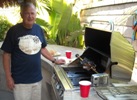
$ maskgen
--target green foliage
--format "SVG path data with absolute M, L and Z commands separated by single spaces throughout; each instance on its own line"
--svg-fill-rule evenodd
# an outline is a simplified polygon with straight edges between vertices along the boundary
M 50 0 L 51 10 L 49 13 L 50 15 L 49 14 L 50 19 L 50 23 L 53 27 L 51 31 L 50 32 L 50 38 L 51 38 L 55 41 L 57 37 L 58 31 L 58 26 L 62 17 L 65 7 L 64 3 L 62 2 L 65 0 Z
M 46 13 L 44 12 L 49 12 L 51 9 L 50 4 L 50 0 L 39 0 L 35 1 L 38 2 L 36 4 L 38 12 L 38 14 L 43 15 Z
M 73 32 L 77 30 L 80 30 L 82 28 L 80 22 L 79 17 L 78 19 L 77 13 L 72 15 L 68 26 L 68 30 L 71 32 Z
M 83 48 L 84 44 L 83 40 L 84 42 L 83 38 L 84 32 L 81 28 L 80 30 L 76 30 L 76 31 L 70 33 L 66 38 L 66 40 L 67 46 L 79 48 Z
M 69 46 L 80 48 L 82 48 L 84 44 L 83 43 L 83 35 L 84 33 L 80 23 L 80 21 L 77 16 L 77 14 L 73 14 L 71 17 L 68 27 L 68 33 L 69 33 L 66 39 L 66 45 Z
M 3 41 L 5 37 L 5 35 L 7 31 L 12 25 L 8 20 L 7 17 L 6 17 L 2 15 L 0 15 L 0 41 Z
M 77 14 L 73 14 L 70 16 L 70 20 L 68 20 L 68 23 L 64 23 L 68 25 L 67 26 L 63 25 L 64 26 L 61 26 L 65 28 L 61 28 L 61 32 L 60 30 L 57 35 L 58 36 L 57 39 L 61 42 L 58 43 L 57 41 L 58 44 L 72 47 L 83 48 L 83 44 L 84 46 L 83 41 L 83 35 L 84 33 L 81 26 L 80 21 L 77 16 Z
M 51 30 L 52 28 L 52 27 L 49 23 L 44 20 L 40 18 L 36 18 L 36 23 L 40 25 L 41 25 L 42 28 L 47 32 Z
M 43 29 L 45 33 L 47 40 L 51 39 L 48 37 L 50 37 L 49 32 L 52 28 L 52 27 L 47 20 L 48 20 L 48 18 L 49 14 L 47 13 L 49 13 L 51 9 L 50 4 L 50 0 L 40 0 L 36 1 L 37 3 L 36 2 L 37 10 L 37 14 L 36 23 L 40 25 Z
M 80 48 L 83 47 L 83 37 L 82 33 L 83 35 L 82 29 L 80 24 L 80 20 L 78 19 L 77 14 L 72 15 L 73 10 L 71 9 L 73 9 L 73 5 L 71 4 L 66 4 L 65 0 L 51 0 L 51 8 L 52 8 L 50 12 L 49 11 L 50 17 L 50 23 L 53 27 L 50 32 L 50 40 L 51 38 L 53 42 L 54 40 L 58 45 L 62 45 L 67 46 L 76 47 Z
M 66 7 L 63 13 L 60 21 L 58 25 L 57 37 L 56 40 L 57 44 L 62 45 L 66 45 L 66 39 L 65 38 L 68 34 L 68 27 L 72 13 L 72 5 L 66 5 Z

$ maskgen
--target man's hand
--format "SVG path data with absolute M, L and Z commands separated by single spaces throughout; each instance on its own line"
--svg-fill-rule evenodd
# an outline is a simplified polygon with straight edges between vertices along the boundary
M 59 59 L 55 61 L 55 64 L 61 65 L 59 64 L 65 64 L 66 63 L 64 59 Z
M 9 76 L 6 78 L 7 86 L 10 90 L 13 90 L 14 86 L 14 81 L 12 77 L 10 76 Z

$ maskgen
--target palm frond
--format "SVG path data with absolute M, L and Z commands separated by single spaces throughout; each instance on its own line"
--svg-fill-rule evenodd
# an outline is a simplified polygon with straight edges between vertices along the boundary
M 68 35 L 66 39 L 67 45 L 68 46 L 80 48 L 83 48 L 84 44 L 83 35 L 84 37 L 84 32 L 81 28 L 80 30 L 77 30 L 72 32 Z
M 41 25 L 42 28 L 47 32 L 49 32 L 52 28 L 52 27 L 49 23 L 44 20 L 40 18 L 36 18 L 36 23 L 40 25 Z
M 67 37 L 68 30 L 68 26 L 72 13 L 72 7 L 74 6 L 70 5 L 66 5 L 66 9 L 64 11 L 59 24 L 58 27 L 58 29 L 57 40 L 56 40 L 58 44 L 65 45 L 66 44 L 65 39 L 66 35 Z

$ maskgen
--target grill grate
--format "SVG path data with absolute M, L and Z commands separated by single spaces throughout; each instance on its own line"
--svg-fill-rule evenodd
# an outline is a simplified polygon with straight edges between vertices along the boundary
M 118 99 L 125 100 L 123 99 L 128 100 L 130 99 L 135 100 L 136 97 L 137 99 L 137 85 L 132 85 L 134 86 L 119 86 L 115 87 L 117 86 L 102 87 L 95 87 L 95 89 L 100 96 L 104 98 L 107 98 L 109 100 L 111 98 L 113 98 L 115 100 L 120 100 Z
M 109 87 L 108 90 L 109 90 L 111 94 L 116 95 L 129 94 L 137 94 L 137 86 L 124 86 L 122 87 Z

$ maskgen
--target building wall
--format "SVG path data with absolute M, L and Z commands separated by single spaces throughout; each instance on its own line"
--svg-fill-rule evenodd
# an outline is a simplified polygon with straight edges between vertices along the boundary
M 82 25 L 86 24 L 89 25 L 90 21 L 93 20 L 97 20 L 110 21 L 114 23 L 114 31 L 119 31 L 131 44 L 131 38 L 133 30 L 132 31 L 132 26 L 135 20 L 137 20 L 136 14 L 135 13 L 137 9 L 137 0 L 104 0 L 96 2 L 98 1 L 96 0 L 91 0 L 93 1 L 89 0 L 89 2 L 83 4 L 82 9 L 80 15 L 81 23 Z M 95 24 L 94 26 L 98 28 L 104 28 L 108 29 L 109 25 L 99 24 Z

